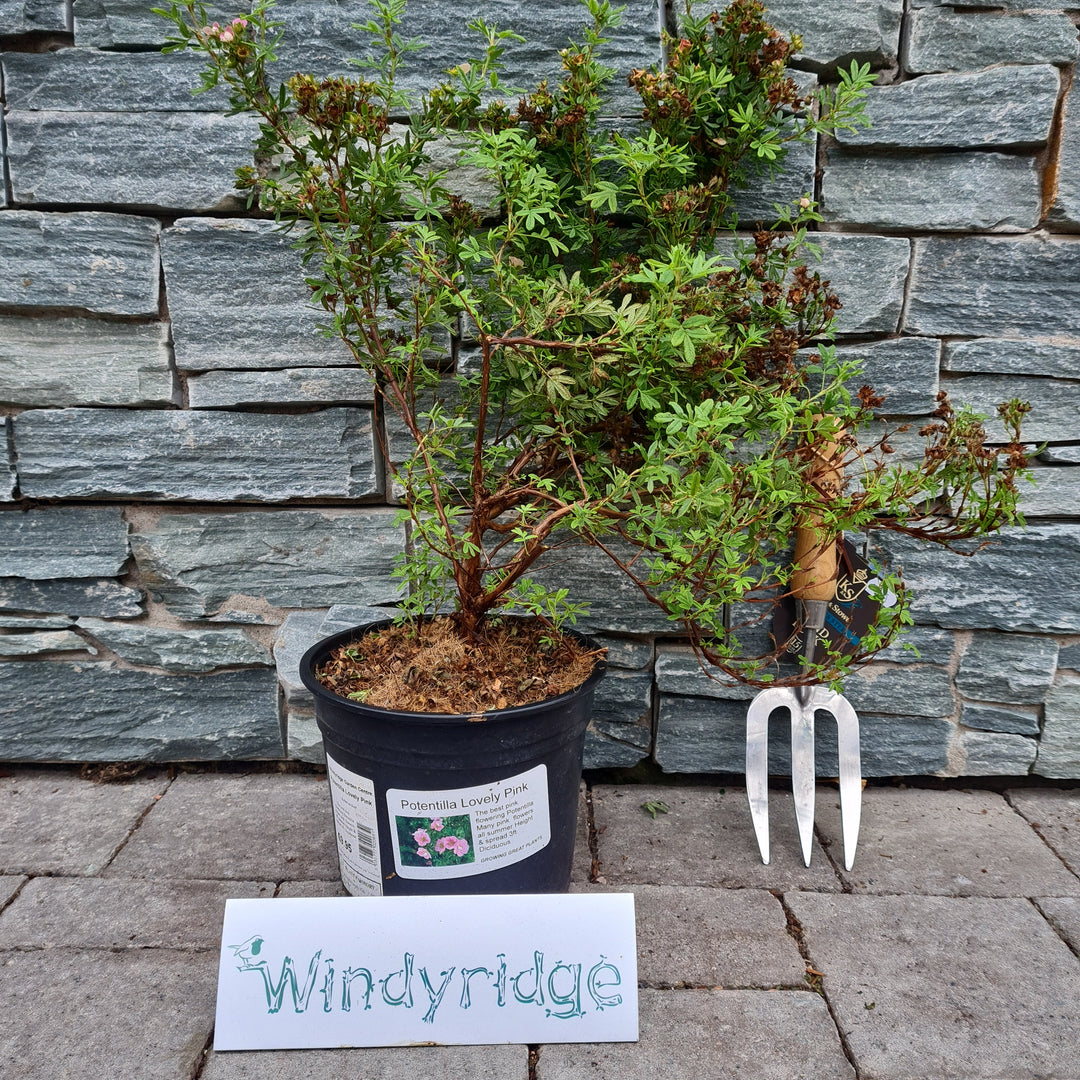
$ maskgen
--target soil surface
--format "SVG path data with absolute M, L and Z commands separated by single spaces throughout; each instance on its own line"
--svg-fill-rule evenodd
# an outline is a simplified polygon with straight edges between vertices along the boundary
M 462 639 L 449 618 L 438 618 L 422 624 L 404 624 L 369 634 L 334 649 L 329 659 L 315 671 L 321 684 L 340 696 L 376 706 L 414 712 L 469 714 L 533 703 L 571 691 L 587 679 L 604 650 L 594 650 L 536 620 L 520 619 L 489 620 L 486 640 L 481 643 Z

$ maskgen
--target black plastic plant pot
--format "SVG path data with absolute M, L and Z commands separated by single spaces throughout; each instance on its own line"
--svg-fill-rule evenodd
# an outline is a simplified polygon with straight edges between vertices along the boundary
M 320 684 L 314 674 L 335 647 L 391 624 L 386 621 L 341 632 L 321 641 L 306 652 L 300 663 L 301 682 L 314 694 L 316 718 L 323 737 L 342 881 L 352 896 L 562 892 L 568 888 L 574 849 L 585 731 L 591 715 L 594 688 L 605 672 L 601 660 L 589 678 L 572 692 L 534 704 L 469 715 L 424 714 L 367 706 L 332 693 Z

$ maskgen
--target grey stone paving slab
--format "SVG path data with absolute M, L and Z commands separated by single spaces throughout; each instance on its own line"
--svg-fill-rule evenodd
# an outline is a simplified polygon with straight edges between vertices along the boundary
M 1010 802 L 1032 825 L 1072 870 L 1075 874 L 1080 874 L 1080 789 L 1012 789 L 1006 793 Z M 1053 890 L 1046 890 L 1044 895 L 1053 895 Z
M 863 793 L 861 834 L 852 872 L 839 871 L 854 892 L 881 894 L 911 893 L 956 896 L 1027 897 L 1038 895 L 1080 895 L 1080 881 L 1067 870 L 1027 822 L 994 791 L 867 788 Z M 841 851 L 839 801 L 835 794 L 819 797 L 816 818 L 819 833 Z
M 277 891 L 276 896 L 283 898 L 301 898 L 344 897 L 350 896 L 341 881 L 317 880 L 315 881 L 288 881 L 282 882 Z
M 592 871 L 592 854 L 589 842 L 589 811 L 585 784 L 583 782 L 579 789 L 579 797 L 576 827 L 575 844 L 571 869 L 571 881 L 581 883 L 589 881 Z
M 1080 956 L 1080 897 L 1053 897 L 1051 898 L 1038 898 L 1034 901 L 1042 914 L 1047 918 L 1051 925 L 1076 954 Z
M 226 898 L 265 898 L 274 895 L 273 883 L 179 881 L 157 882 L 91 878 L 40 877 L 32 879 L 0 917 L 0 949 L 68 947 L 118 949 L 153 948 L 178 949 L 218 949 Z
M 1075 1077 L 1080 1056 L 1080 963 L 1028 901 L 1017 899 L 921 897 L 877 897 L 792 893 L 785 897 L 802 926 L 813 966 L 824 973 L 824 992 L 860 1074 L 880 1080 L 924 1080 L 929 1077 L 996 1080 L 1044 1077 Z
M 441 1080 L 528 1080 L 528 1047 L 517 1045 L 503 1046 L 458 1046 L 352 1049 L 211 1053 L 200 1080 L 295 1080 L 299 1077 L 317 1077 L 321 1080 L 398 1080 L 406 1076 L 437 1077 Z
M 793 937 L 788 933 L 786 917 L 779 900 L 762 890 L 737 890 L 665 885 L 633 885 L 619 890 L 597 885 L 573 885 L 571 892 L 628 891 L 634 893 L 637 936 L 638 982 L 654 988 L 690 987 L 767 988 L 778 986 L 803 987 L 806 968 Z
M 640 1038 L 638 1043 L 545 1045 L 540 1052 L 536 1080 L 578 1080 L 585 1075 L 595 1080 L 653 1080 L 677 1077 L 681 1080 L 713 1080 L 721 1076 L 752 1080 L 792 1080 L 796 1077 L 812 1077 L 816 1080 L 846 1080 L 856 1075 L 844 1053 L 824 1000 L 813 992 L 781 992 L 704 990 L 644 990 L 640 995 Z
M 31 1080 L 120 1080 L 187 1080 L 194 1075 L 213 1022 L 217 961 L 213 953 L 188 953 L 170 950 L 84 951 L 66 950 L 12 952 L 5 956 L 0 989 L 0 1054 L 7 1077 Z
M 0 875 L 0 908 L 9 902 L 28 879 L 20 875 Z
M 592 794 L 599 852 L 600 874 L 610 885 L 651 884 L 770 888 L 782 891 L 791 888 L 840 890 L 841 884 L 820 847 L 815 845 L 811 868 L 803 867 L 790 794 L 774 790 L 770 799 L 772 860 L 768 866 L 761 863 L 744 792 L 742 788 L 687 787 L 623 785 L 594 787 Z M 646 801 L 663 801 L 669 809 L 653 818 L 640 807 Z
M 246 880 L 337 879 L 338 871 L 329 794 L 324 777 L 267 773 L 244 774 L 187 774 L 179 776 L 108 870 L 108 876 Z
M 163 777 L 140 778 L 118 784 L 97 785 L 64 771 L 27 769 L 0 778 L 0 873 L 41 873 L 90 875 L 99 873 L 151 805 L 167 789 L 168 781 Z

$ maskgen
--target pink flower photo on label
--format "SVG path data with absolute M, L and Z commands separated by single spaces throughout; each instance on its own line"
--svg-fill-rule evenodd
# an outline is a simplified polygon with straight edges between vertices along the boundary
M 475 862 L 476 854 L 472 833 L 472 823 L 469 814 L 459 815 L 441 815 L 433 817 L 406 815 L 396 815 L 394 829 L 397 847 L 397 857 L 402 868 L 422 868 L 426 872 Z

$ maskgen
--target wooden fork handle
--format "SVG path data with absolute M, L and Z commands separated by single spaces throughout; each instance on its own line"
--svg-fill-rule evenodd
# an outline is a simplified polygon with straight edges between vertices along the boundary
M 824 523 L 821 515 L 809 511 L 800 517 L 797 527 L 794 559 L 795 565 L 792 580 L 792 595 L 801 600 L 830 601 L 834 596 L 838 574 L 837 537 Z M 829 440 L 807 448 L 807 453 L 812 458 L 810 481 L 824 496 L 836 498 L 843 488 L 843 445 L 838 441 Z

